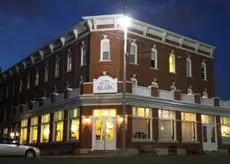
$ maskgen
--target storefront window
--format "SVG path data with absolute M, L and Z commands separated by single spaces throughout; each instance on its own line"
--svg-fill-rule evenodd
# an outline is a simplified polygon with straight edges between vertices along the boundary
M 159 118 L 159 140 L 168 140 L 168 141 L 172 140 L 176 140 L 176 118 L 175 113 L 174 111 L 162 110 L 158 110 Z
M 152 139 L 152 113 L 150 109 L 149 108 L 133 107 L 132 112 L 132 132 L 133 138 L 142 139 Z
M 20 143 L 22 144 L 26 144 L 27 140 L 27 133 L 28 119 L 25 119 L 21 121 L 21 125 L 20 136 Z
M 58 142 L 63 141 L 63 131 L 64 125 L 63 127 L 64 123 L 64 111 L 57 111 L 59 112 L 55 112 L 54 115 L 54 126 L 55 124 L 54 128 L 55 127 L 54 131 L 55 137 L 55 141 Z
M 80 111 L 77 107 L 75 110 L 74 108 L 71 112 L 71 130 L 70 139 L 73 140 L 79 140 L 79 123 Z
M 30 143 L 37 143 L 38 131 L 38 117 L 33 117 L 32 119 L 31 117 L 30 131 Z
M 230 117 L 221 117 L 221 132 L 222 142 L 225 143 L 230 143 Z
M 50 127 L 50 114 L 44 114 L 46 115 L 42 115 L 41 124 L 41 133 L 40 140 L 41 144 L 43 142 L 47 142 L 49 141 Z
M 196 114 L 190 113 L 186 113 L 182 112 L 181 114 L 182 128 L 182 140 L 185 141 L 195 141 L 197 140 L 197 136 L 196 121 Z
M 215 124 L 215 117 L 214 116 L 206 115 L 201 115 L 201 120 L 202 124 Z
M 3 137 L 8 137 L 8 128 L 4 128 L 3 131 Z

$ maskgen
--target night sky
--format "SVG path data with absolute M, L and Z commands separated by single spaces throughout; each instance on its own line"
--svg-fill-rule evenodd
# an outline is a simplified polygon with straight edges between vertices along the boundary
M 84 16 L 122 13 L 124 8 L 124 4 L 123 0 L 0 0 L 0 65 L 4 71 L 14 64 L 59 36 L 77 23 Z M 215 60 L 214 71 L 215 75 L 216 91 L 216 95 L 224 99 L 230 99 L 230 65 L 228 61 L 230 61 L 230 0 L 128 0 L 128 14 L 132 17 L 160 27 L 201 41 L 213 45 L 218 48 L 214 52 Z

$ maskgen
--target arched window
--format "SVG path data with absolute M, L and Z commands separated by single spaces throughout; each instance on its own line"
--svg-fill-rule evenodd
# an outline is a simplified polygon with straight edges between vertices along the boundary
M 155 45 L 152 49 L 151 54 L 151 67 L 157 69 L 158 68 L 157 55 L 157 51 L 155 47 Z
M 137 64 L 137 44 L 134 42 L 132 42 L 130 46 L 130 63 L 132 63 Z
M 205 62 L 204 60 L 201 64 L 201 77 L 203 80 L 207 80 L 207 67 Z
M 186 62 L 186 74 L 188 77 L 192 77 L 192 63 L 190 57 L 187 57 Z
M 101 51 L 100 60 L 105 61 L 111 60 L 110 59 L 110 43 L 109 39 L 105 38 L 101 40 Z
M 169 59 L 169 72 L 171 73 L 175 73 L 175 57 L 174 52 L 173 50 L 170 54 Z

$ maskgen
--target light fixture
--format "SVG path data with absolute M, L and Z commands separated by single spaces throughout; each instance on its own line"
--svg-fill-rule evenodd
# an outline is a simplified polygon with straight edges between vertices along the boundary
M 91 118 L 89 117 L 83 117 L 83 123 L 86 124 L 90 124 L 91 122 Z
M 123 28 L 125 29 L 130 26 L 131 22 L 131 21 L 130 17 L 127 16 L 125 15 L 121 17 L 118 21 L 119 25 Z
M 124 118 L 120 116 L 118 116 L 118 120 L 117 118 L 118 124 L 122 124 L 122 123 L 124 120 Z
M 11 132 L 10 135 L 11 138 L 14 138 L 15 134 L 16 133 Z

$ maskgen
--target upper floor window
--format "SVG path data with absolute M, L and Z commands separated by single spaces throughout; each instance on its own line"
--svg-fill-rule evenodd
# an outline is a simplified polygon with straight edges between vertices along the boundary
M 30 73 L 28 71 L 27 80 L 27 90 L 30 89 Z
M 16 95 L 15 94 L 15 81 L 13 81 L 12 92 L 12 96 Z
M 87 63 L 87 53 L 86 44 L 85 46 L 84 42 L 82 42 L 81 49 L 81 66 L 88 64 Z
M 3 89 L 1 89 L 0 92 L 0 102 L 2 102 L 3 98 Z
M 205 62 L 204 60 L 201 64 L 201 77 L 203 80 L 207 80 L 207 67 Z
M 104 36 L 104 39 L 101 40 L 101 51 L 100 60 L 106 61 L 110 60 L 110 42 L 108 38 L 107 40 L 107 36 Z
M 67 69 L 66 67 L 67 70 L 65 71 L 69 72 L 72 71 L 72 50 L 70 49 L 68 49 L 67 60 Z
M 154 45 L 151 52 L 151 67 L 157 69 L 158 66 L 157 63 L 158 65 L 157 60 L 157 51 L 155 47 L 155 45 Z
M 46 82 L 48 81 L 49 73 L 48 62 L 46 62 L 45 65 L 44 79 L 45 83 Z
M 173 49 L 171 53 L 170 52 L 169 61 L 169 72 L 171 73 L 175 73 L 175 57 Z
M 130 46 L 130 63 L 137 64 L 137 44 L 134 42 L 132 42 Z
M 186 62 L 186 73 L 187 77 L 192 77 L 192 63 L 190 57 L 187 57 Z
M 60 66 L 60 62 L 58 57 L 57 56 L 55 63 L 55 77 L 59 77 Z
M 35 86 L 38 86 L 39 82 L 39 69 L 36 69 L 35 80 Z
M 6 87 L 6 99 L 8 99 L 9 95 L 9 90 L 7 85 Z
M 19 84 L 19 93 L 23 92 L 22 91 L 23 83 L 22 79 L 20 79 Z

